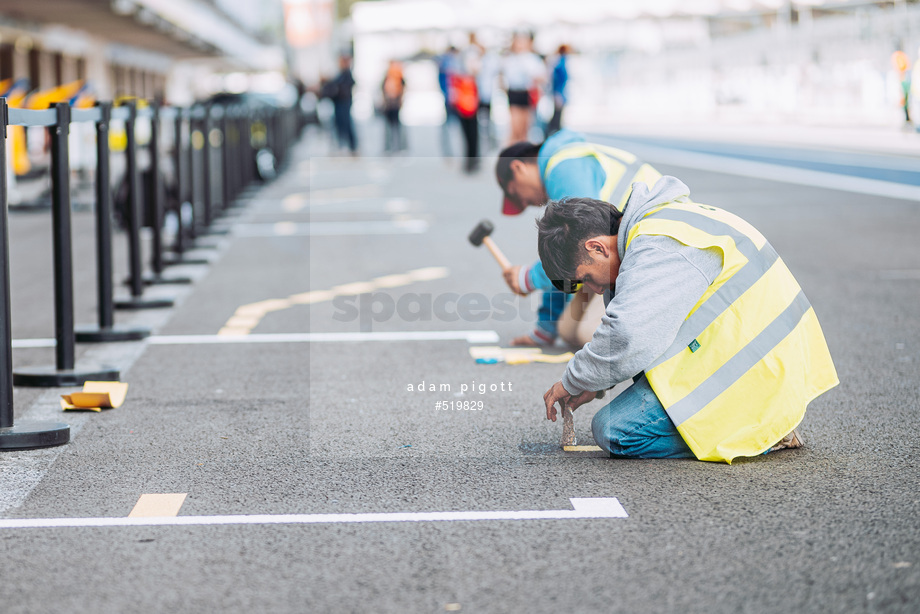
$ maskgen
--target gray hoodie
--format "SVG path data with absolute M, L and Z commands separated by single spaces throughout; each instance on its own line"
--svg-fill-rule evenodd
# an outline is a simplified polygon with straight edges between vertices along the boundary
M 635 183 L 619 227 L 617 245 L 621 264 L 615 286 L 615 292 L 607 305 L 605 314 L 591 341 L 572 358 L 561 381 L 565 389 L 574 395 L 587 390 L 596 391 L 607 389 L 640 373 L 672 344 L 680 327 L 693 307 L 722 269 L 722 253 L 717 247 L 703 250 L 687 246 L 668 236 L 640 235 L 633 240 L 627 253 L 625 243 L 630 231 L 652 207 L 674 201 L 689 202 L 689 188 L 674 177 L 664 176 L 650 190 L 645 184 Z

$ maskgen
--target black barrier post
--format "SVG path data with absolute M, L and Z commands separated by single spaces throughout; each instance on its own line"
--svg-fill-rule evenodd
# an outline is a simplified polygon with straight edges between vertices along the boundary
M 245 107 L 240 107 L 240 134 L 238 162 L 238 167 L 241 179 L 241 191 L 245 190 L 250 186 L 251 179 L 247 164 L 251 161 L 250 146 L 250 125 L 248 113 Z
M 134 100 L 125 104 L 128 108 L 128 117 L 125 122 L 127 174 L 129 187 L 128 210 L 127 216 L 131 298 L 115 300 L 115 309 L 133 310 L 170 307 L 175 303 L 169 299 L 146 299 L 142 298 L 143 290 L 142 265 L 140 232 L 142 215 L 140 185 L 137 161 L 137 147 L 135 131 L 137 108 Z
M 67 103 L 55 103 L 56 122 L 50 126 L 51 144 L 52 212 L 53 232 L 55 339 L 56 366 L 52 367 L 29 367 L 13 371 L 13 385 L 38 387 L 77 386 L 88 380 L 119 380 L 119 373 L 116 369 L 98 366 L 91 368 L 75 369 L 74 292 L 73 282 L 69 153 L 68 144 L 71 109 Z
M 141 340 L 150 334 L 150 329 L 115 327 L 114 321 L 112 246 L 112 202 L 110 178 L 109 126 L 111 119 L 111 103 L 96 103 L 101 117 L 96 121 L 96 144 L 97 158 L 95 215 L 96 229 L 97 281 L 99 327 L 86 326 L 78 327 L 75 332 L 76 342 L 107 342 Z
M 151 134 L 148 147 L 150 158 L 150 174 L 152 178 L 151 193 L 147 194 L 146 204 L 152 223 L 151 265 L 152 276 L 144 278 L 143 283 L 147 285 L 176 284 L 190 284 L 193 280 L 188 277 L 164 277 L 162 273 L 166 265 L 163 256 L 162 228 L 164 220 L 165 198 L 159 154 L 160 119 L 159 106 L 155 103 L 151 103 Z
M 236 170 L 236 156 L 238 147 L 239 133 L 236 117 L 236 106 L 225 107 L 225 113 L 223 121 L 223 130 L 224 134 L 223 143 L 224 203 L 224 209 L 227 214 L 233 209 L 241 208 L 241 203 L 237 202 L 238 186 L 239 176 Z
M 163 199 L 164 195 L 161 177 L 159 154 L 159 143 L 160 123 L 159 108 L 156 103 L 151 103 L 152 116 L 150 120 L 151 124 L 151 134 L 148 148 L 150 157 L 150 170 L 152 178 L 152 194 L 149 194 L 148 206 L 152 211 L 152 252 L 150 264 L 154 279 L 160 278 L 163 270 L 162 257 L 163 246 L 162 241 L 162 227 L 164 215 L 163 211 L 164 207 Z
M 6 99 L 0 97 L 0 198 L 2 210 L 0 214 L 0 450 L 18 450 L 40 448 L 66 444 L 70 438 L 70 429 L 67 424 L 56 422 L 22 421 L 14 425 L 14 414 L 12 372 L 12 346 L 10 284 L 10 274 L 8 216 L 8 201 L 6 143 L 8 120 L 8 109 Z
M 186 113 L 188 121 L 188 154 L 187 158 L 188 200 L 192 214 L 192 220 L 187 229 L 187 237 L 192 245 L 185 244 L 185 234 L 183 234 L 181 244 L 177 242 L 177 248 L 174 256 L 163 260 L 163 266 L 192 265 L 210 264 L 210 260 L 203 258 L 191 258 L 185 254 L 186 248 L 195 249 L 204 248 L 213 246 L 196 244 L 201 232 L 200 226 L 202 214 L 197 197 L 199 176 L 196 172 L 196 152 L 204 148 L 205 138 L 199 128 L 199 121 L 195 107 L 190 107 Z M 177 142 L 181 144 L 180 126 L 177 130 Z
M 192 223 L 189 230 L 189 236 L 193 242 L 197 239 L 200 219 L 197 194 L 199 189 L 196 181 L 197 177 L 196 172 L 196 152 L 200 150 L 202 146 L 203 140 L 202 134 L 198 128 L 198 121 L 195 107 L 190 107 L 189 112 L 189 149 L 188 162 L 189 192 L 189 200 L 192 210 Z
M 241 123 L 240 118 L 241 116 L 240 107 L 235 107 L 232 119 L 232 144 L 230 164 L 231 169 L 230 173 L 233 180 L 232 185 L 232 193 L 234 202 L 234 206 L 241 206 L 236 197 L 240 194 L 242 186 L 242 177 L 239 171 L 239 163 L 238 163 L 241 147 Z
M 232 142 L 231 128 L 229 118 L 229 107 L 224 107 L 220 123 L 221 135 L 222 135 L 220 153 L 221 153 L 222 199 L 222 213 L 226 213 L 232 199 L 232 189 L 231 184 L 232 180 L 230 171 L 229 160 L 230 149 Z
M 234 106 L 228 120 L 228 127 L 230 144 L 228 150 L 227 166 L 230 182 L 228 204 L 233 207 L 241 207 L 236 198 L 239 192 L 239 183 L 240 177 L 237 171 L 237 158 L 239 146 L 239 136 L 238 109 Z
M 244 171 L 243 175 L 247 185 L 252 183 L 255 179 L 255 170 L 254 161 L 256 152 L 252 143 L 252 134 L 253 122 L 250 115 L 247 113 L 244 119 L 244 139 L 243 158 L 242 163 L 244 166 Z
M 177 227 L 173 251 L 180 259 L 185 250 L 185 229 L 182 217 L 183 207 L 186 201 L 185 196 L 185 185 L 183 181 L 183 124 L 187 115 L 186 111 L 181 108 L 176 108 L 176 115 L 174 121 L 174 161 L 176 177 L 176 189 L 178 198 L 177 223 Z
M 213 166 L 213 150 L 221 145 L 220 141 L 224 139 L 223 133 L 212 124 L 213 108 L 212 104 L 205 104 L 205 115 L 202 132 L 204 136 L 203 153 L 204 206 L 204 222 L 205 228 L 199 232 L 199 236 L 210 236 L 227 234 L 226 230 L 218 230 L 211 227 L 219 211 L 215 204 Z
M 202 157 L 203 205 L 204 205 L 203 218 L 204 228 L 199 230 L 199 235 L 205 233 L 213 221 L 212 200 L 211 153 L 210 137 L 211 125 L 210 119 L 211 117 L 211 105 L 207 103 L 204 107 L 204 118 L 201 125 L 201 132 L 203 136 Z

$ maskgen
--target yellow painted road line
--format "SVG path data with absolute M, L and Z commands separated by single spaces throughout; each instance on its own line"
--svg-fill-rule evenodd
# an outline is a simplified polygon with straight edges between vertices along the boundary
M 263 317 L 271 312 L 287 309 L 295 305 L 315 304 L 319 302 L 330 301 L 337 296 L 348 296 L 367 293 L 380 289 L 397 287 L 419 282 L 436 280 L 449 276 L 449 270 L 445 267 L 426 267 L 399 274 L 386 275 L 366 282 L 354 282 L 337 286 L 330 289 L 297 293 L 283 299 L 268 299 L 240 306 L 217 333 L 220 336 L 235 336 L 248 335 L 260 322 Z
M 128 516 L 129 518 L 150 517 L 173 517 L 177 516 L 188 493 L 172 493 L 168 494 L 158 493 L 156 494 L 142 494 Z

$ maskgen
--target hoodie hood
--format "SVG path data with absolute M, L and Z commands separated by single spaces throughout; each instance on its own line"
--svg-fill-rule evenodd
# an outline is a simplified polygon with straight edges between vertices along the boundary
M 631 194 L 624 209 L 619 228 L 617 247 L 621 262 L 625 255 L 626 240 L 633 226 L 639 222 L 650 210 L 660 205 L 674 201 L 685 202 L 689 200 L 689 188 L 682 182 L 673 176 L 663 176 L 650 188 L 646 184 L 638 182 L 633 185 Z

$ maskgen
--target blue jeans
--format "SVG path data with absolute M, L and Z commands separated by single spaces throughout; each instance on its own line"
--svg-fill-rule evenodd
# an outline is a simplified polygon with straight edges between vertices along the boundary
M 350 101 L 335 101 L 334 106 L 334 120 L 337 138 L 339 146 L 347 146 L 352 153 L 356 152 L 357 146 L 355 128 L 351 113 L 352 102 Z
M 592 431 L 597 445 L 616 457 L 629 458 L 696 458 L 682 438 L 647 381 L 643 373 L 636 382 L 596 413 L 592 421 Z
M 537 312 L 537 322 L 536 327 L 546 334 L 547 337 L 555 339 L 557 334 L 558 321 L 572 295 L 565 294 L 556 290 L 547 290 L 542 292 L 541 304 Z

